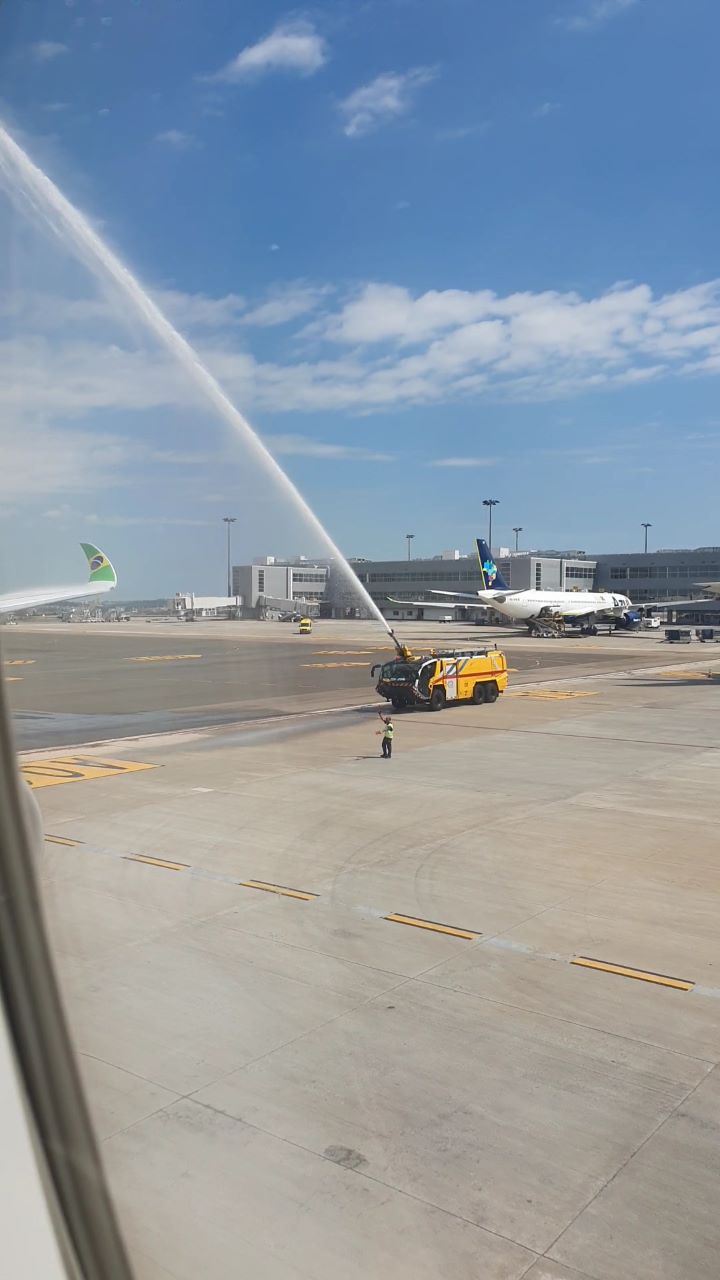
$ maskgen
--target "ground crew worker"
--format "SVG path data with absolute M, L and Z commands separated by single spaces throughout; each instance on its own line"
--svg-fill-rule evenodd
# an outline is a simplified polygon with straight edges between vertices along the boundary
M 377 731 L 377 735 L 382 735 L 382 754 L 383 758 L 391 759 L 392 753 L 392 747 L 394 727 L 391 716 L 384 717 L 379 711 L 380 718 L 383 720 L 384 729 Z

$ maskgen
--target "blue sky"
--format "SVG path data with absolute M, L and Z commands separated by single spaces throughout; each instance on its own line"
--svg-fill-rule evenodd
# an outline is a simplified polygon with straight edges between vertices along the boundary
M 25 5 L 9 0 L 0 10 L 1 115 L 11 131 L 138 273 L 254 424 L 348 555 L 402 555 L 406 531 L 414 530 L 416 555 L 469 544 L 483 525 L 481 499 L 497 496 L 496 543 L 509 544 L 516 523 L 526 545 L 611 550 L 642 546 L 641 520 L 652 520 L 655 546 L 720 543 L 716 518 L 720 420 L 716 406 L 720 357 L 716 52 L 720 38 L 720 10 L 709 0 L 349 0 L 303 8 L 226 0 L 83 0 Z M 166 358 L 78 264 L 0 194 L 0 230 L 11 251 L 0 262 L 0 439 L 6 458 L 0 496 L 4 532 L 0 574 L 8 586 L 64 574 L 77 563 L 74 542 L 91 535 L 117 560 L 126 595 L 221 589 L 225 514 L 237 513 L 236 557 L 320 549 Z

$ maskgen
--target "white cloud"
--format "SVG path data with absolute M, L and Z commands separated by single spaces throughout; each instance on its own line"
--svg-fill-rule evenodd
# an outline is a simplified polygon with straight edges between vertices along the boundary
M 344 133 L 349 137 L 363 136 L 377 129 L 386 123 L 407 114 L 412 108 L 418 90 L 436 78 L 436 71 L 428 67 L 416 67 L 404 73 L 383 73 L 367 84 L 359 87 L 337 105 L 344 122 Z
M 359 415 L 416 404 L 445 404 L 460 399 L 536 401 L 635 385 L 669 376 L 716 376 L 720 371 L 720 281 L 712 281 L 657 297 L 647 285 L 620 284 L 594 297 L 553 291 L 499 295 L 491 291 L 436 290 L 416 295 L 399 285 L 372 283 L 345 299 L 300 282 L 249 310 L 235 294 L 216 299 L 174 291 L 160 292 L 160 300 L 183 329 L 195 331 L 199 354 L 238 405 L 249 412 L 316 413 L 329 410 Z M 198 410 L 206 405 L 172 361 L 134 331 L 127 337 L 103 299 L 62 299 L 45 294 L 17 296 L 8 295 L 0 314 L 11 315 L 13 336 L 0 339 L 0 453 L 6 437 L 9 446 L 0 501 L 19 492 L 60 492 L 85 488 L 92 473 L 102 485 L 140 463 L 137 444 L 102 435 L 103 415 L 123 415 L 134 430 L 133 413 Z M 278 451 L 307 456 L 372 460 L 357 435 L 347 447 L 289 434 L 273 438 Z M 271 359 L 266 354 L 268 338 L 254 351 L 258 323 L 280 322 L 284 302 L 289 333 L 279 329 Z M 319 308 L 319 319 L 303 327 L 300 305 Z M 464 454 L 458 463 L 438 461 L 445 466 L 492 465 L 482 454 L 472 464 Z M 181 445 L 175 449 L 175 463 L 190 452 Z M 276 314 L 262 310 L 273 301 Z M 299 359 L 297 336 L 304 339 Z
M 325 443 L 300 435 L 285 434 L 265 436 L 265 442 L 272 453 L 278 456 L 303 456 L 319 459 L 343 461 L 390 462 L 394 455 L 357 446 Z
M 256 43 L 243 48 L 237 56 L 217 72 L 205 78 L 210 81 L 233 83 L 256 78 L 273 71 L 293 71 L 305 76 L 312 75 L 328 61 L 328 46 L 324 38 L 318 34 L 313 24 L 304 20 L 281 22 L 271 32 Z
M 601 26 L 608 21 L 620 15 L 635 5 L 639 0 L 589 0 L 583 6 L 581 12 L 568 15 L 559 19 L 560 24 L 571 30 L 580 31 L 591 30 Z
M 543 102 L 534 110 L 533 115 L 538 118 L 546 117 L 553 113 L 558 107 L 558 103 L 547 100 Z
M 499 459 L 492 457 L 451 457 L 453 456 L 433 460 L 429 465 L 434 467 L 463 469 L 468 468 L 472 468 L 491 467 L 497 465 Z
M 49 62 L 65 54 L 69 51 L 67 45 L 60 42 L 48 40 L 43 40 L 33 43 L 30 47 L 31 55 L 36 62 L 41 63 Z
M 19 430 L 18 425 L 23 419 L 14 420 L 6 412 L 0 432 L 0 447 L 4 463 L 0 483 L 0 502 L 58 496 L 67 493 L 79 493 L 93 488 L 106 487 L 116 482 L 119 471 L 129 463 L 133 451 L 130 442 L 116 436 L 100 435 L 87 429 L 54 428 L 36 421 L 30 430 Z
M 144 526 L 167 526 L 216 527 L 217 521 L 198 518 L 158 515 L 117 515 L 80 512 L 66 502 L 41 513 L 41 518 L 62 523 L 80 524 L 86 526 L 121 527 Z
M 320 302 L 330 291 L 327 287 L 317 287 L 297 282 L 277 287 L 271 291 L 267 299 L 244 314 L 243 323 L 262 327 L 268 327 L 287 323 L 316 309 Z
M 435 133 L 436 140 L 443 142 L 450 141 L 461 140 L 471 136 L 475 136 L 485 132 L 489 129 L 490 125 L 489 121 L 482 121 L 477 123 L 461 126 L 440 129 Z
M 382 342 L 389 340 L 411 343 L 425 339 L 444 329 L 477 320 L 489 314 L 494 296 L 488 289 L 474 294 L 461 290 L 431 291 L 415 299 L 406 288 L 397 285 L 372 283 L 367 285 L 337 313 L 327 318 L 323 335 L 334 341 L 351 344 Z
M 175 324 L 185 330 L 208 329 L 221 329 L 238 323 L 245 318 L 246 302 L 242 296 L 231 293 L 219 298 L 213 298 L 203 294 L 189 294 L 178 290 L 166 289 L 154 291 L 154 297 L 158 304 Z
M 53 293 L 37 291 L 31 292 L 15 290 L 0 295 L 0 318 L 11 318 L 15 328 L 31 329 L 35 334 L 51 334 L 59 330 L 67 334 L 71 330 L 86 334 L 90 323 L 97 327 L 104 324 L 112 327 L 112 337 L 116 336 L 117 323 L 123 314 L 114 310 L 109 300 L 100 296 L 67 298 Z M 152 291 L 154 299 L 173 322 L 185 331 L 203 329 L 225 329 L 240 322 L 246 309 L 246 301 L 242 296 L 231 293 L 215 299 L 204 294 L 189 294 L 183 291 L 165 288 Z
M 177 150 L 187 150 L 192 148 L 197 145 L 195 135 L 178 129 L 169 129 L 164 131 L 158 132 L 155 136 L 155 141 L 168 146 Z

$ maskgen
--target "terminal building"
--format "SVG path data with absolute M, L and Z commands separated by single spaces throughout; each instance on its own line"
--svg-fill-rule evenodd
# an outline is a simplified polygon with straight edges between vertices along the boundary
M 432 594 L 433 590 L 471 594 L 483 588 L 477 553 L 463 555 L 458 551 L 447 551 L 431 559 L 382 562 L 361 561 L 352 563 L 352 568 L 375 602 L 388 619 L 443 619 L 458 620 L 487 617 L 488 609 L 479 604 L 456 605 Z M 510 589 L 567 590 L 591 590 L 595 573 L 595 561 L 575 552 L 544 552 L 502 553 L 495 560 Z M 389 598 L 422 603 L 403 607 Z
M 681 550 L 661 550 L 654 552 L 597 554 L 596 559 L 596 589 L 621 591 L 640 607 L 652 602 L 688 600 L 699 602 L 693 606 L 684 605 L 670 610 L 686 622 L 720 623 L 720 600 L 703 600 L 703 583 L 720 584 L 720 546 Z
M 680 550 L 663 550 L 652 552 L 587 554 L 582 551 L 545 551 L 510 553 L 501 548 L 495 560 L 508 586 L 514 590 L 610 590 L 626 595 L 640 607 L 655 602 L 688 600 L 688 605 L 667 606 L 670 615 L 688 622 L 720 624 L 720 599 L 707 599 L 702 583 L 720 584 L 720 547 Z M 476 553 L 465 555 L 455 550 L 426 560 L 356 561 L 351 565 L 375 602 L 389 619 L 446 618 L 453 620 L 480 618 L 486 613 L 482 606 L 461 606 L 445 602 L 432 591 L 472 593 L 483 587 Z M 388 599 L 422 602 L 405 608 Z
M 267 616 L 278 612 L 300 610 L 311 615 L 318 615 L 321 601 L 326 593 L 329 571 L 327 563 L 313 562 L 300 558 L 293 560 L 284 560 L 268 555 L 252 564 L 232 566 L 232 595 L 241 597 L 244 616 Z
M 580 550 L 547 550 L 512 552 L 500 547 L 494 558 L 510 590 L 605 590 L 623 593 L 639 608 L 666 601 L 689 601 L 687 605 L 667 605 L 667 618 L 720 626 L 720 599 L 708 599 L 702 583 L 715 583 L 720 595 L 720 547 L 590 555 Z M 286 610 L 333 618 L 369 616 L 358 594 L 352 590 L 345 573 L 333 561 L 266 556 L 251 564 L 232 567 L 232 598 L 193 599 L 195 616 L 273 617 Z M 450 550 L 430 558 L 392 561 L 350 560 L 350 569 L 389 621 L 417 619 L 459 621 L 489 620 L 494 614 L 480 603 L 457 604 L 432 592 L 473 594 L 483 588 L 477 554 Z M 176 610 L 189 609 L 189 597 L 177 597 Z

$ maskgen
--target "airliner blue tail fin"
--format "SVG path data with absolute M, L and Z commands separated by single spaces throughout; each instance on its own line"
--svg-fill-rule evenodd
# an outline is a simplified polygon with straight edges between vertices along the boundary
M 509 590 L 508 586 L 494 561 L 490 550 L 486 542 L 482 539 L 478 538 L 476 542 L 482 580 L 482 589 L 505 591 Z

